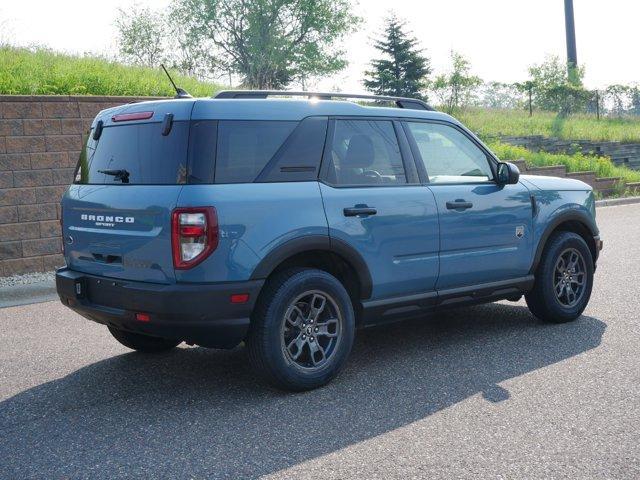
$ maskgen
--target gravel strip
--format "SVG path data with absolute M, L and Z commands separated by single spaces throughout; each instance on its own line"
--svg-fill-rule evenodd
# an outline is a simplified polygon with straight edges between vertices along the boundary
M 12 286 L 17 285 L 25 285 L 43 282 L 48 282 L 54 280 L 55 276 L 55 271 L 51 271 L 47 272 L 39 272 L 31 273 L 20 275 L 15 275 L 7 277 L 0 277 L 0 288 Z

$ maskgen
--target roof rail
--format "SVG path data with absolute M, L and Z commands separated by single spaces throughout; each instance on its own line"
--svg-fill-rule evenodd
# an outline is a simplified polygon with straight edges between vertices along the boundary
M 353 99 L 364 99 L 380 101 L 387 101 L 395 103 L 398 108 L 434 111 L 432 107 L 422 100 L 411 98 L 358 94 L 352 94 L 329 92 L 289 91 L 265 90 L 225 90 L 217 93 L 214 98 L 221 99 L 265 99 L 271 96 L 291 96 L 313 98 L 324 100 L 330 100 L 334 98 Z

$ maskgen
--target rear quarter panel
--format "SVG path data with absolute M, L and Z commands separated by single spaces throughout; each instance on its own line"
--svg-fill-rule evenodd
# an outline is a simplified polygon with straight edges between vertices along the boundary
M 182 190 L 178 202 L 179 207 L 200 206 L 214 206 L 217 211 L 220 235 L 218 248 L 205 261 L 190 270 L 176 270 L 176 280 L 180 282 L 228 282 L 248 280 L 260 261 L 277 247 L 290 240 L 300 237 L 314 235 L 328 235 L 328 226 L 317 182 L 286 183 L 260 183 L 238 184 L 190 185 Z

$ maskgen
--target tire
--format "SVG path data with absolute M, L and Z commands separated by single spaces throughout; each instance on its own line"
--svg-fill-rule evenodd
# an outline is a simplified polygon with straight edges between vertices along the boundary
M 154 353 L 167 351 L 177 346 L 181 341 L 162 338 L 139 334 L 118 329 L 111 327 L 107 327 L 115 339 L 123 345 L 129 348 L 140 352 L 149 353 Z
M 572 232 L 558 232 L 552 235 L 544 249 L 541 260 L 535 275 L 535 283 L 533 289 L 525 297 L 528 306 L 533 315 L 546 322 L 561 323 L 572 321 L 580 316 L 589 302 L 593 284 L 594 264 L 590 250 L 583 238 Z M 575 266 L 572 274 L 571 264 Z M 577 258 L 577 263 L 571 262 Z M 569 288 L 573 294 L 569 293 Z
M 323 271 L 309 268 L 288 270 L 278 274 L 267 282 L 254 310 L 246 343 L 250 361 L 254 369 L 269 383 L 278 388 L 291 391 L 302 391 L 314 389 L 326 384 L 336 376 L 345 364 L 353 344 L 355 328 L 354 312 L 351 300 L 343 285 L 333 276 Z

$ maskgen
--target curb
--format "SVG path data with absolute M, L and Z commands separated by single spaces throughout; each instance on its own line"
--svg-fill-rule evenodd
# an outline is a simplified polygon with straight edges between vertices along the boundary
M 618 198 L 598 200 L 595 203 L 597 207 L 603 207 L 623 205 L 627 205 L 640 203 L 640 196 L 636 196 L 632 197 Z
M 27 284 L 21 284 L 0 288 L 0 308 L 25 305 L 50 301 L 57 300 L 58 296 L 56 291 L 55 280 Z

